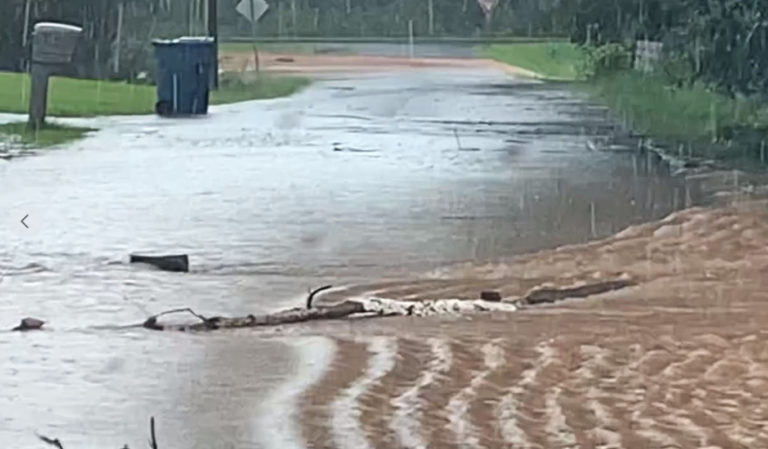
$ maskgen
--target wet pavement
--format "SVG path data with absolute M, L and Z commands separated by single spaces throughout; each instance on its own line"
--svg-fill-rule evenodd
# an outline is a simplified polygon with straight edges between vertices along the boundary
M 69 446 L 142 447 L 151 414 L 157 417 L 161 447 L 263 447 L 274 442 L 263 420 L 286 414 L 271 408 L 288 406 L 273 400 L 276 386 L 300 372 L 306 377 L 307 362 L 288 348 L 323 346 L 317 342 L 269 334 L 168 335 L 100 327 L 139 323 L 148 313 L 190 305 L 203 314 L 257 313 L 300 304 L 308 287 L 401 278 L 456 262 L 485 261 L 609 235 L 632 224 L 660 217 L 698 199 L 653 158 L 636 152 L 632 143 L 607 151 L 595 144 L 613 131 L 605 112 L 563 87 L 509 79 L 499 71 L 451 70 L 409 70 L 373 75 L 340 76 L 319 82 L 295 97 L 214 108 L 207 118 L 161 119 L 154 117 L 107 118 L 83 121 L 102 130 L 86 140 L 33 156 L 0 162 L 0 317 L 5 328 L 27 314 L 50 321 L 51 331 L 31 334 L 0 332 L 0 395 L 9 406 L 0 409 L 0 445 L 34 446 L 35 430 L 60 437 Z M 190 253 L 191 274 L 168 274 L 126 264 L 130 253 Z M 18 222 L 27 213 L 29 230 Z

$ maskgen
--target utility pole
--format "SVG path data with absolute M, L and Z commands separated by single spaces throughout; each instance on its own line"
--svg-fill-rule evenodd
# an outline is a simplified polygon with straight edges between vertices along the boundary
M 25 19 L 24 20 L 22 40 L 22 46 L 26 49 L 29 34 L 30 10 L 31 0 L 26 0 L 24 14 Z
M 124 10 L 124 4 L 123 0 L 118 2 L 117 19 L 117 28 L 116 32 L 115 53 L 113 61 L 113 73 L 119 73 L 120 67 L 120 57 L 122 41 L 122 33 Z
M 435 0 L 428 0 L 428 11 L 429 35 L 432 36 L 434 35 L 434 6 L 433 1 Z
M 219 43 L 218 38 L 218 9 L 217 4 L 218 0 L 207 0 L 207 29 L 209 37 L 213 38 L 213 56 L 212 66 L 213 64 L 212 73 L 212 85 L 213 89 L 218 89 L 219 85 L 218 68 L 218 47 Z

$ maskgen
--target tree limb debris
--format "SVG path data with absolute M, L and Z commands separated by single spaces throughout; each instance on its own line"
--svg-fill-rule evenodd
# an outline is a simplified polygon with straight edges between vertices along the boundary
M 524 306 L 558 302 L 570 298 L 583 298 L 625 288 L 636 285 L 632 280 L 612 280 L 568 288 L 538 288 L 529 292 L 525 297 L 502 301 L 446 299 L 418 301 L 397 300 L 378 298 L 348 300 L 337 304 L 312 308 L 312 301 L 315 295 L 322 291 L 328 290 L 331 286 L 323 286 L 311 292 L 307 299 L 306 308 L 294 308 L 263 315 L 249 315 L 242 317 L 205 317 L 188 308 L 170 310 L 150 317 L 141 325 L 147 329 L 161 331 L 202 331 L 273 326 L 323 320 L 332 320 L 378 316 L 430 316 L 434 315 L 491 312 L 513 312 Z M 189 313 L 201 321 L 189 324 L 165 324 L 158 321 L 161 316 L 183 312 Z
M 628 280 L 612 280 L 575 287 L 565 288 L 540 288 L 530 291 L 520 302 L 525 305 L 533 305 L 553 303 L 573 298 L 584 298 L 637 285 L 634 281 Z
M 306 301 L 306 308 L 311 310 L 312 306 L 312 302 L 315 296 L 321 292 L 331 289 L 332 287 L 331 285 L 327 285 L 318 288 L 314 290 L 310 291 Z

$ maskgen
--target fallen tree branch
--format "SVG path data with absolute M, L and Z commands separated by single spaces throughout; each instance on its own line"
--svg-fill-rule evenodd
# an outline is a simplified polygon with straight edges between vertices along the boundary
M 306 302 L 306 306 L 307 310 L 312 308 L 312 303 L 315 296 L 321 292 L 331 289 L 332 287 L 331 285 L 327 285 L 318 288 L 310 292 L 307 298 Z
M 625 288 L 636 285 L 636 283 L 630 280 L 612 280 L 582 286 L 565 288 L 541 288 L 535 289 L 530 292 L 520 301 L 522 304 L 531 305 L 553 303 L 572 298 L 584 298 Z
M 307 300 L 307 308 L 295 308 L 264 315 L 249 315 L 242 317 L 217 317 L 207 318 L 189 309 L 177 309 L 161 313 L 148 318 L 143 324 L 144 328 L 160 331 L 202 331 L 273 326 L 323 320 L 335 320 L 349 318 L 394 316 L 430 316 L 434 315 L 497 312 L 503 313 L 516 311 L 522 306 L 552 303 L 571 298 L 583 298 L 636 285 L 632 280 L 613 280 L 580 286 L 563 288 L 538 288 L 531 291 L 524 297 L 512 300 L 502 301 L 448 299 L 421 301 L 414 301 L 373 298 L 346 301 L 333 305 L 312 308 L 312 299 L 318 293 L 332 287 L 325 286 L 311 292 Z M 201 322 L 189 324 L 165 324 L 158 322 L 158 318 L 171 313 L 188 312 L 198 318 Z

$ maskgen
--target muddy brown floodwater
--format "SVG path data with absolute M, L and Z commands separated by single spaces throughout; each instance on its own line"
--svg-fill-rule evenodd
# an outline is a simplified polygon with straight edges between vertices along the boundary
M 0 332 L 0 446 L 35 447 L 35 431 L 61 438 L 68 447 L 143 447 L 150 415 L 156 417 L 161 448 L 262 447 L 303 447 L 306 440 L 338 447 L 366 447 L 369 430 L 393 416 L 393 434 L 375 437 L 383 446 L 455 438 L 439 429 L 448 425 L 472 446 L 477 429 L 462 418 L 479 404 L 468 400 L 478 395 L 506 398 L 490 381 L 500 375 L 480 366 L 502 367 L 503 356 L 517 344 L 476 335 L 459 346 L 436 338 L 395 343 L 388 339 L 329 341 L 330 329 L 296 333 L 287 329 L 264 333 L 240 332 L 205 335 L 164 334 L 110 328 L 140 321 L 149 313 L 187 305 L 205 314 L 257 313 L 299 304 L 308 287 L 330 283 L 338 286 L 383 282 L 410 287 L 399 280 L 461 262 L 480 263 L 610 235 L 632 224 L 656 219 L 699 199 L 655 159 L 635 153 L 633 143 L 598 152 L 587 140 L 605 137 L 614 130 L 604 111 L 563 87 L 510 78 L 501 69 L 465 66 L 328 76 L 292 98 L 215 107 L 207 118 L 162 120 L 153 116 L 93 119 L 85 122 L 102 130 L 83 141 L 33 156 L 0 162 L 0 271 L 0 313 L 3 328 L 30 314 L 50 322 L 48 331 L 28 334 Z M 190 274 L 168 274 L 126 264 L 130 252 L 190 253 L 192 270 Z M 376 383 L 393 369 L 404 367 L 409 388 L 379 415 L 364 392 L 387 390 Z M 297 397 L 321 384 L 327 363 L 336 353 L 369 361 L 364 376 L 350 369 L 335 378 L 344 391 L 329 389 Z M 422 393 L 447 413 L 423 415 L 431 423 L 421 435 L 402 405 L 417 404 Z M 504 425 L 508 433 L 538 417 L 538 409 L 569 398 L 561 388 L 536 399 L 539 408 Z M 544 389 L 540 362 L 502 368 L 523 374 L 523 381 Z M 557 344 L 518 348 L 543 362 Z M 546 431 L 560 432 L 571 415 L 554 417 Z M 398 346 L 410 348 L 404 360 L 390 358 Z M 503 411 L 514 418 L 517 399 L 511 398 Z M 451 357 L 478 369 L 458 371 Z M 356 335 L 355 324 L 338 324 L 342 331 Z M 425 356 L 430 368 L 407 366 Z M 17 223 L 27 213 L 29 231 Z M 541 442 L 539 434 L 529 434 L 526 441 Z M 448 374 L 449 383 L 430 383 Z

